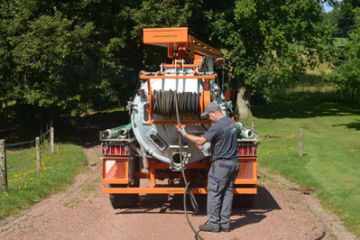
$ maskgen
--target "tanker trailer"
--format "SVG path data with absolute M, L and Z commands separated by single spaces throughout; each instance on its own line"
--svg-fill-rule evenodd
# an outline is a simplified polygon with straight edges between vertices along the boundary
M 114 208 L 132 207 L 136 205 L 140 194 L 185 194 L 183 174 L 192 183 L 190 191 L 194 194 L 207 194 L 207 173 L 210 166 L 211 152 L 209 143 L 203 145 L 200 149 L 192 143 L 180 138 L 175 127 L 179 121 L 187 126 L 187 132 L 196 135 L 202 135 L 210 126 L 210 120 L 201 119 L 200 115 L 210 102 L 218 103 L 225 115 L 231 116 L 232 104 L 224 98 L 222 84 L 224 74 L 223 65 L 223 57 L 221 52 L 188 34 L 188 28 L 151 28 L 143 29 L 143 38 L 144 44 L 166 47 L 171 63 L 162 63 L 158 72 L 151 72 L 141 71 L 139 75 L 139 86 L 133 99 L 129 101 L 128 106 L 131 122 L 122 126 L 100 132 L 101 149 L 103 193 L 110 194 L 110 202 Z M 238 195 L 254 196 L 257 192 L 257 136 L 255 131 L 237 122 L 238 134 L 240 170 L 235 181 L 234 193 Z

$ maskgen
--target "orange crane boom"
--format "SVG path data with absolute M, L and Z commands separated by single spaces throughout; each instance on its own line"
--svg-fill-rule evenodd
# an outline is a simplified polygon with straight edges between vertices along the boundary
M 202 62 L 202 57 L 207 56 L 219 61 L 223 57 L 222 53 L 218 50 L 199 40 L 188 33 L 188 27 L 180 27 L 178 28 L 147 28 L 143 29 L 143 40 L 144 44 L 159 46 L 168 48 L 168 57 L 174 59 L 188 59 L 193 61 L 193 63 L 198 65 Z

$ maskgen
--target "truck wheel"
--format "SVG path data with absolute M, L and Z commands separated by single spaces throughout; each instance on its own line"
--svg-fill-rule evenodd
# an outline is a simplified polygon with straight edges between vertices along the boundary
M 135 207 L 137 204 L 139 200 L 139 194 L 110 194 L 109 196 L 110 202 L 113 208 L 116 209 L 124 208 Z M 127 187 L 127 185 L 123 185 L 113 184 L 109 187 L 123 188 Z
M 139 194 L 110 194 L 109 196 L 110 202 L 113 208 L 116 209 L 126 208 L 135 207 L 137 204 L 139 200 Z M 131 182 L 130 187 L 139 187 L 140 185 L 140 179 L 138 178 L 134 178 Z M 128 185 L 120 184 L 110 184 L 110 187 L 119 188 L 124 188 L 128 187 Z M 140 172 L 139 164 L 138 161 L 135 161 L 134 169 L 134 173 Z
M 110 194 L 109 196 L 110 202 L 113 208 L 116 209 L 127 208 L 136 206 L 139 199 L 139 195 L 137 194 Z
M 253 207 L 255 202 L 256 196 L 255 194 L 247 194 L 245 195 L 234 195 L 233 202 L 233 207 L 236 208 L 243 208 L 248 209 Z

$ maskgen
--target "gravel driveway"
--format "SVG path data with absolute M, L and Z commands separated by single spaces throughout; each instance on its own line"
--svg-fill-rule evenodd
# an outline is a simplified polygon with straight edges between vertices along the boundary
M 0 239 L 23 239 L 50 240 L 73 239 L 77 240 L 102 239 L 133 240 L 156 240 L 161 239 L 170 240 L 194 240 L 193 235 L 185 220 L 182 203 L 182 196 L 153 195 L 141 196 L 138 207 L 132 209 L 112 210 L 107 195 L 101 193 L 100 165 L 96 164 L 93 168 L 77 177 L 74 183 L 65 192 L 53 195 L 23 212 L 20 216 L 12 217 L 0 221 Z M 302 189 L 280 177 L 267 173 L 264 169 L 260 169 L 260 182 L 259 193 L 253 208 L 249 209 L 234 208 L 231 225 L 233 230 L 228 233 L 201 233 L 205 240 L 220 239 L 238 240 L 265 239 L 306 239 L 312 240 L 319 239 L 356 239 L 353 235 L 346 231 L 339 220 L 334 216 L 325 212 L 311 189 Z M 203 196 L 199 198 L 200 212 L 191 216 L 192 221 L 196 227 L 206 221 L 206 214 L 205 210 L 206 200 Z M 83 149 L 90 160 L 94 162 L 98 159 L 99 146 Z

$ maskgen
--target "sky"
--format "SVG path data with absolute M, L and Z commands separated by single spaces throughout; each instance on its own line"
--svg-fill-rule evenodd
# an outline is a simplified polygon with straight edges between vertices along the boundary
M 331 11 L 333 8 L 327 4 L 325 2 L 324 7 L 324 9 L 326 13 Z

